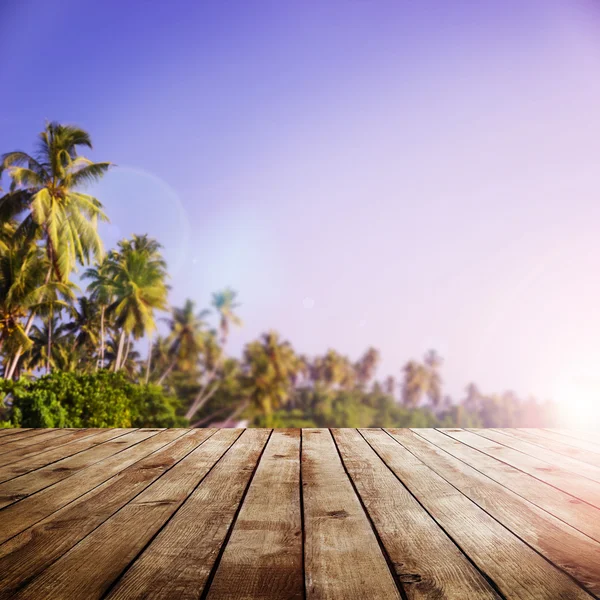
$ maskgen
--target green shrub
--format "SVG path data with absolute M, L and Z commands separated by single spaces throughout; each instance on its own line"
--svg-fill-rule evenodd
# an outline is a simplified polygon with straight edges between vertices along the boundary
M 177 416 L 178 402 L 175 398 L 165 395 L 161 387 L 153 385 L 142 385 L 131 383 L 122 372 L 100 370 L 94 373 L 86 374 L 56 371 L 37 379 L 28 380 L 22 379 L 17 382 L 0 380 L 0 391 L 11 395 L 10 422 L 13 426 L 32 427 L 161 427 L 185 426 L 187 421 Z

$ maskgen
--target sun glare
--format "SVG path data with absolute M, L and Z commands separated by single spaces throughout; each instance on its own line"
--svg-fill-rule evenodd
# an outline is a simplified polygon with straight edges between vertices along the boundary
M 556 398 L 559 404 L 559 415 L 562 427 L 578 429 L 600 429 L 600 376 L 586 374 L 566 378 L 560 385 L 557 391 Z

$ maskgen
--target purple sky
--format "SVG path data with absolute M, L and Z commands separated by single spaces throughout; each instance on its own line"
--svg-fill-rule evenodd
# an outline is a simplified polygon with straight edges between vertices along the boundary
M 508 389 L 566 401 L 575 393 L 600 392 L 600 179 L 600 11 L 591 0 L 447 0 L 241 1 L 99 2 L 26 0 L 0 5 L 0 42 L 3 90 L 0 99 L 0 151 L 31 147 L 46 118 L 80 124 L 94 135 L 94 158 L 111 160 L 120 166 L 95 190 L 113 221 L 104 231 L 108 244 L 133 232 L 149 232 L 163 242 L 172 271 L 173 303 L 189 297 L 208 304 L 210 292 L 229 284 L 240 292 L 245 327 L 232 338 L 232 351 L 268 328 L 276 328 L 301 351 L 314 355 L 332 346 L 356 358 L 370 343 L 382 350 L 382 374 L 398 374 L 402 363 L 434 346 L 444 356 L 447 391 L 457 395 L 471 379 L 487 392 Z

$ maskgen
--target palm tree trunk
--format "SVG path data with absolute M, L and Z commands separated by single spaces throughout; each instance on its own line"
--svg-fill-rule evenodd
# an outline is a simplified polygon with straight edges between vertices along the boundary
M 217 360 L 207 379 L 206 383 L 202 386 L 186 414 L 186 419 L 191 419 L 196 412 L 209 400 L 219 387 L 218 383 L 206 394 L 207 389 L 212 382 L 221 363 L 224 358 L 224 350 L 222 347 L 221 353 Z
M 19 360 L 21 356 L 23 351 L 23 347 L 21 345 L 14 356 L 9 368 L 8 367 L 8 372 L 5 376 L 6 379 L 12 379 L 16 369 Z M 32 310 L 28 318 L 24 331 L 25 335 L 28 336 L 30 330 L 33 324 L 33 321 L 35 317 L 35 312 L 36 311 Z
M 5 379 L 12 379 L 16 369 L 18 362 L 23 351 L 23 346 L 19 346 L 19 348 L 16 352 L 7 374 L 6 373 Z M 27 320 L 24 332 L 27 337 L 32 326 L 36 311 L 32 310 Z M 44 281 L 44 285 L 48 285 L 52 271 L 52 263 L 48 270 Z
M 164 379 L 168 376 L 175 366 L 178 358 L 174 358 L 166 370 L 159 379 L 158 381 L 158 385 L 162 385 Z
M 127 337 L 127 344 L 125 350 L 124 356 L 123 357 L 122 364 L 123 366 L 126 362 L 130 351 L 131 339 L 131 333 L 129 333 Z
M 47 354 L 47 373 L 49 374 L 51 370 L 51 361 L 50 356 L 51 358 L 52 336 L 52 312 L 51 310 L 48 322 L 48 331 Z
M 223 422 L 225 425 L 234 419 L 246 409 L 248 405 L 248 401 L 243 401 Z
M 220 383 L 218 382 L 211 388 L 207 394 L 203 395 L 203 394 L 208 386 L 209 381 L 199 392 L 188 410 L 185 415 L 186 419 L 191 419 L 208 401 L 214 394 L 218 390 Z
M 106 306 L 102 305 L 101 310 L 101 330 L 100 334 L 101 338 L 100 343 L 100 364 L 103 369 L 104 365 L 105 342 L 104 329 L 104 325 L 105 307 Z M 98 363 L 95 369 L 98 370 Z
M 148 353 L 148 357 L 147 361 L 145 379 L 145 384 L 148 385 L 151 363 L 152 353 L 153 337 L 152 333 L 150 333 Z
M 228 407 L 222 407 L 213 413 L 197 421 L 190 425 L 190 427 L 195 428 L 199 427 L 204 424 L 212 420 L 217 416 L 223 413 L 227 408 Z
M 125 334 L 123 329 L 121 332 L 118 348 L 115 362 L 114 369 L 115 372 L 119 370 L 120 366 L 121 359 L 123 351 L 123 347 L 125 339 Z

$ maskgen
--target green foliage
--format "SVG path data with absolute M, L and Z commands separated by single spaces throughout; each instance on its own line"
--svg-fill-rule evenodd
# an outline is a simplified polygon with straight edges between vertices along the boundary
M 0 405 L 0 427 L 177 427 L 190 422 L 198 426 L 243 419 L 255 425 L 274 427 L 479 427 L 544 427 L 556 425 L 556 406 L 518 398 L 514 393 L 483 395 L 474 384 L 468 385 L 466 397 L 457 403 L 443 393 L 442 358 L 431 350 L 419 361 L 411 360 L 403 366 L 401 382 L 390 375 L 382 384 L 375 380 L 381 356 L 377 348 L 369 347 L 357 361 L 333 349 L 313 358 L 299 354 L 273 330 L 246 344 L 240 360 L 226 356 L 226 347 L 232 326 L 241 325 L 237 292 L 228 288 L 212 295 L 211 311 L 199 310 L 191 299 L 180 308 L 168 306 L 168 272 L 160 243 L 145 234 L 122 240 L 105 256 L 96 223 L 106 219 L 101 202 L 81 191 L 85 185 L 100 180 L 112 165 L 108 162 L 94 163 L 78 153 L 92 147 L 88 132 L 73 126 L 49 122 L 39 136 L 36 153 L 12 152 L 0 156 L 0 177 L 5 173 L 10 182 L 9 192 L 0 197 L 0 354 L 6 380 L 0 380 L 5 403 Z M 86 270 L 87 290 L 77 300 L 70 277 L 77 264 L 89 264 L 92 259 L 95 264 Z M 168 334 L 153 336 L 161 311 L 169 311 Z M 142 360 L 136 342 L 149 337 L 148 356 Z
M 129 382 L 123 373 L 101 370 L 92 374 L 57 372 L 32 380 L 21 379 L 17 382 L 0 380 L 0 390 L 11 397 L 11 421 L 13 425 L 24 427 L 160 427 L 184 426 L 187 422 L 176 414 L 178 403 L 174 398 L 168 396 L 157 386 L 143 386 Z
M 132 414 L 131 421 L 131 426 L 136 427 L 185 427 L 189 425 L 188 420 L 176 414 L 181 408 L 181 404 L 175 396 L 166 395 L 161 386 L 151 384 L 147 385 L 140 385 L 130 384 L 129 393 Z

